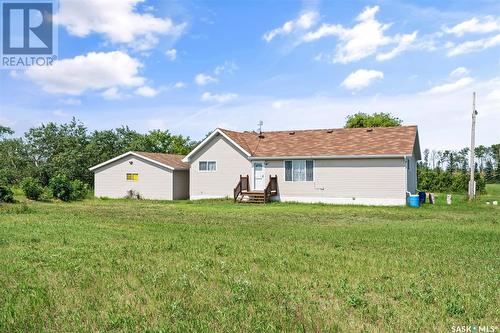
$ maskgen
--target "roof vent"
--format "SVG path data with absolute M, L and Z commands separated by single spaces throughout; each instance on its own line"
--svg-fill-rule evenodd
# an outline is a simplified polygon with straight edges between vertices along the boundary
M 366 132 L 372 132 L 373 130 L 373 128 L 370 128 L 366 129 Z
M 289 135 L 294 135 L 295 133 L 295 131 L 291 131 L 290 133 L 289 131 Z
M 333 133 L 333 129 L 329 129 L 328 131 L 327 129 L 327 133 L 331 133 L 329 134 Z

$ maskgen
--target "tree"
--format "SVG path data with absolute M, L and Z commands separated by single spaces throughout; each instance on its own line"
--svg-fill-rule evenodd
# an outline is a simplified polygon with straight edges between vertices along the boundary
M 25 147 L 21 139 L 13 138 L 7 138 L 5 136 L 15 134 L 9 127 L 0 126 L 0 183 L 5 184 L 13 184 L 18 182 L 30 173 L 27 167 L 28 156 L 26 152 Z
M 485 166 L 484 163 L 484 160 L 486 156 L 488 151 L 488 147 L 485 147 L 484 145 L 480 145 L 474 149 L 476 158 L 479 160 L 479 170 L 482 172 Z
M 429 157 L 430 153 L 429 149 L 425 149 L 423 153 L 424 157 L 423 162 L 425 166 L 425 167 L 429 168 Z
M 191 141 L 189 137 L 185 137 L 181 135 L 173 135 L 167 130 L 163 131 L 159 130 L 152 130 L 147 134 L 138 136 L 134 142 L 132 143 L 131 150 L 135 150 L 142 151 L 162 153 L 183 154 L 187 154 L 194 146 L 194 142 Z
M 493 144 L 495 145 L 491 145 L 490 150 L 491 157 L 494 161 L 496 165 L 500 164 L 500 144 Z
M 500 164 L 498 161 L 496 166 L 495 173 L 495 181 L 496 183 L 500 183 Z
M 30 129 L 25 135 L 26 143 L 26 147 L 30 161 L 35 170 L 34 177 L 38 178 L 42 184 L 47 185 L 49 181 L 54 175 L 59 174 L 65 175 L 70 179 L 81 179 L 90 182 L 92 178 L 92 174 L 88 170 L 88 151 L 85 149 L 88 143 L 88 139 L 86 127 L 80 122 L 73 118 L 70 123 L 59 125 L 55 123 L 42 124 L 41 126 Z
M 86 155 L 90 157 L 88 163 L 90 167 L 91 166 L 99 164 L 114 157 L 118 156 L 126 152 L 128 148 L 125 144 L 121 136 L 114 130 L 105 130 L 101 131 L 95 131 L 89 136 L 89 141 L 86 147 L 87 154 Z
M 11 128 L 0 125 L 0 139 L 8 135 L 10 135 L 14 134 L 14 132 Z
M 467 172 L 469 168 L 469 153 L 470 149 L 468 148 L 464 148 L 460 150 L 455 154 L 457 166 L 462 172 Z
M 357 114 L 347 116 L 345 128 L 358 128 L 381 127 L 392 127 L 401 126 L 402 120 L 398 118 L 393 116 L 389 113 L 375 113 L 371 115 L 361 112 L 355 113 Z
M 486 183 L 494 183 L 495 181 L 495 175 L 493 165 L 491 161 L 489 160 L 488 160 L 485 165 L 484 169 L 485 179 Z

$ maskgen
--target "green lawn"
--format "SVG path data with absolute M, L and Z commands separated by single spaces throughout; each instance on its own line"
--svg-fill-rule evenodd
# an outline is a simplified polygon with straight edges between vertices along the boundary
M 142 331 L 155 332 L 186 331 L 325 331 L 435 331 L 450 332 L 453 325 L 500 325 L 500 206 L 485 205 L 485 201 L 500 200 L 500 187 L 489 186 L 490 194 L 470 203 L 455 195 L 453 206 L 443 205 L 444 196 L 438 196 L 438 204 L 419 209 L 291 204 L 245 205 L 226 201 L 168 202 L 111 200 L 88 200 L 76 203 L 22 203 L 0 206 L 0 332 Z

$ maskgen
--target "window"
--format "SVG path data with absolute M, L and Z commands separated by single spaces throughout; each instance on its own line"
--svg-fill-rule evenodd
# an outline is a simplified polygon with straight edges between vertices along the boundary
M 199 164 L 199 171 L 210 172 L 215 172 L 217 168 L 216 166 L 216 162 L 214 161 L 200 161 Z
M 313 169 L 314 165 L 313 160 L 293 160 L 289 161 L 285 161 L 285 181 L 291 181 L 295 182 L 304 181 L 313 181 L 314 176 L 313 175 Z
M 138 173 L 127 173 L 126 176 L 126 180 L 129 181 L 138 181 Z

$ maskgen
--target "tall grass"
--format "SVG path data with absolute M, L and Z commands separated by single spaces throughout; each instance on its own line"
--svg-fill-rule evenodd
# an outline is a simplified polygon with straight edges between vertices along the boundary
M 43 331 L 58 332 L 81 331 L 146 331 L 150 332 L 193 331 L 426 331 L 450 331 L 453 325 L 498 325 L 500 304 L 499 289 L 500 251 L 499 208 L 483 203 L 498 194 L 469 203 L 462 197 L 455 197 L 453 206 L 443 204 L 444 196 L 438 196 L 438 204 L 417 209 L 402 207 L 397 208 L 288 204 L 275 203 L 262 206 L 235 204 L 227 201 L 191 202 L 167 202 L 112 200 L 87 200 L 75 203 L 35 203 L 0 206 L 0 331 Z

